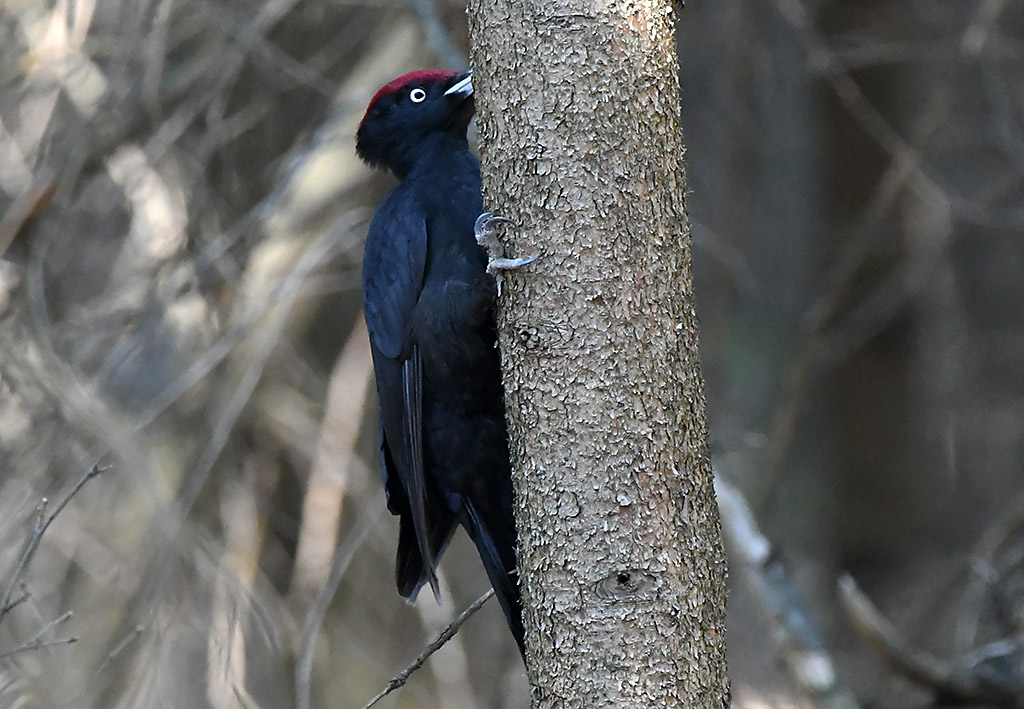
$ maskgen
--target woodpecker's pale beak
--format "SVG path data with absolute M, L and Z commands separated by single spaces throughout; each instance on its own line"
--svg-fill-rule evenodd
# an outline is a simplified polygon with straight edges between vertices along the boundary
M 473 89 L 471 81 L 472 77 L 472 72 L 470 71 L 459 77 L 455 84 L 448 89 L 444 95 L 454 95 L 469 96 L 473 94 Z

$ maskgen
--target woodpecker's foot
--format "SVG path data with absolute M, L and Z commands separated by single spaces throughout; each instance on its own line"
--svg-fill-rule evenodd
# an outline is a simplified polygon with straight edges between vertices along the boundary
M 539 254 L 535 254 L 528 257 L 511 259 L 507 258 L 493 258 L 489 259 L 487 267 L 487 272 L 493 274 L 499 271 L 506 270 L 514 270 L 534 262 L 539 258 Z
M 484 211 L 477 219 L 474 225 L 474 232 L 477 242 L 487 251 L 488 257 L 487 272 L 493 275 L 500 271 L 517 269 L 533 262 L 539 258 L 540 254 L 536 253 L 528 257 L 520 258 L 507 258 L 502 255 L 502 248 L 494 232 L 494 226 L 500 224 L 514 224 L 513 220 Z

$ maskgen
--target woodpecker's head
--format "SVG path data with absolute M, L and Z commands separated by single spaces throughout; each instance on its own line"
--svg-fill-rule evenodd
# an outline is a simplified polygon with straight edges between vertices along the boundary
M 437 70 L 419 70 L 398 77 L 381 88 L 372 99 L 357 131 L 356 138 L 356 153 L 369 165 L 389 168 L 400 176 L 406 173 L 415 160 L 417 150 L 423 140 L 433 134 L 446 132 L 464 139 L 473 111 L 471 72 L 459 73 Z

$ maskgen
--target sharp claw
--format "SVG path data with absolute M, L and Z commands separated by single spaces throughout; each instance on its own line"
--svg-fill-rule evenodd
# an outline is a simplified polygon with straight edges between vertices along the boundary
M 479 243 L 488 237 L 493 230 L 493 227 L 498 224 L 514 224 L 513 220 L 501 216 L 495 215 L 491 212 L 483 212 L 477 218 L 474 224 L 474 233 Z
M 494 215 L 490 212 L 482 212 L 476 219 L 474 225 L 474 233 L 477 237 L 479 239 L 482 233 L 486 231 L 486 222 Z

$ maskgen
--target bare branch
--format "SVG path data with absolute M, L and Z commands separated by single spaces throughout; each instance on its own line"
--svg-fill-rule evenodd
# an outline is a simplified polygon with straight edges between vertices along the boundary
M 973 550 L 967 566 L 968 572 L 964 593 L 966 609 L 958 615 L 953 644 L 954 652 L 963 652 L 975 642 L 980 617 L 989 593 L 1000 577 L 999 567 L 1006 565 L 1000 558 L 1015 539 L 1019 539 L 1024 533 L 1024 497 L 1020 497 L 1007 513 L 996 520 L 985 532 Z
M 386 687 L 361 708 L 369 709 L 390 693 L 404 685 L 408 680 L 412 673 L 419 669 L 426 661 L 432 655 L 451 639 L 458 632 L 462 625 L 488 601 L 495 595 L 492 587 L 469 606 L 447 626 L 437 638 L 425 648 L 413 662 L 391 679 Z
M 791 677 L 817 707 L 832 709 L 855 709 L 860 706 L 853 693 L 839 681 L 834 662 L 825 648 L 819 631 L 803 604 L 803 600 L 788 578 L 781 562 L 773 552 L 771 543 L 760 531 L 749 506 L 738 489 L 716 474 L 715 485 L 726 543 L 729 548 L 732 569 L 737 569 L 770 627 L 781 659 Z
M 73 615 L 73 611 L 66 611 L 62 615 L 43 626 L 35 635 L 18 646 L 11 650 L 0 653 L 0 660 L 19 653 L 51 646 L 71 644 L 77 642 L 78 638 L 74 637 L 48 641 L 43 639 L 45 635 L 58 625 L 70 619 Z
M 76 637 L 69 637 L 48 641 L 39 640 L 29 643 L 24 643 L 11 650 L 0 653 L 0 660 L 2 660 L 19 653 L 51 647 L 74 644 L 80 640 Z
M 324 263 L 338 246 L 331 232 L 324 232 L 294 263 L 271 295 L 260 307 L 266 309 L 268 316 L 253 336 L 251 353 L 240 379 L 217 414 L 209 441 L 181 490 L 179 497 L 183 510 L 188 511 L 195 503 L 216 462 L 227 443 L 237 421 L 263 375 L 264 369 L 279 340 L 288 316 L 302 292 L 302 288 L 313 271 Z M 352 224 L 358 216 L 349 215 Z
M 893 670 L 907 679 L 934 692 L 938 700 L 975 704 L 993 702 L 1004 706 L 1019 707 L 1024 706 L 1024 677 L 1013 674 L 1011 668 L 1018 667 L 1024 650 L 1019 642 L 1003 641 L 992 643 L 964 656 L 959 663 L 947 661 L 910 645 L 858 587 L 853 578 L 845 574 L 837 581 L 841 604 L 848 618 L 860 636 Z
M 366 399 L 372 388 L 372 362 L 364 319 L 358 317 L 346 344 L 332 371 L 326 397 L 326 407 L 306 488 L 289 595 L 294 599 L 310 598 L 316 588 L 320 588 L 329 569 L 331 556 L 336 546 L 343 501 L 351 475 L 350 467 L 356 462 L 354 447 L 361 428 L 361 419 Z
M 943 195 L 962 220 L 984 226 L 995 226 L 1012 229 L 1019 228 L 1022 220 L 1021 210 L 995 210 L 959 193 L 926 162 L 921 152 L 897 131 L 864 93 L 848 71 L 837 62 L 835 55 L 813 28 L 810 14 L 801 0 L 774 0 L 779 14 L 798 33 L 811 64 L 819 69 L 838 99 L 866 133 L 884 150 L 894 158 L 905 161 L 912 174 L 908 186 L 926 203 L 933 202 L 934 195 Z M 963 36 L 961 52 L 972 51 L 977 41 L 975 28 L 979 26 L 973 24 Z M 991 14 L 993 18 L 999 13 L 1001 0 L 989 0 L 981 15 Z M 940 92 L 938 100 L 945 102 L 944 92 Z
M 140 623 L 135 625 L 135 627 L 112 649 L 108 653 L 102 664 L 96 670 L 94 677 L 97 676 L 110 665 L 124 649 L 141 635 L 146 630 L 146 626 Z
M 97 462 L 84 474 L 62 500 L 54 511 L 49 517 L 44 517 L 48 499 L 43 497 L 37 509 L 37 516 L 32 535 L 13 572 L 0 601 L 0 620 L 27 597 L 27 593 L 12 603 L 12 595 L 41 541 L 44 534 L 53 522 L 88 481 L 111 468 L 108 466 L 100 466 Z

